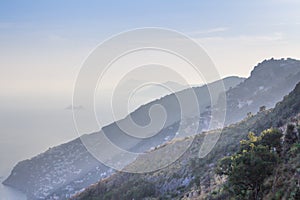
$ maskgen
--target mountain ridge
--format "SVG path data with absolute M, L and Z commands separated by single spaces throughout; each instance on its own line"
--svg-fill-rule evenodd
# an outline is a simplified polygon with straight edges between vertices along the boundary
M 193 146 L 179 159 L 171 165 L 159 171 L 145 174 L 132 174 L 123 172 L 119 172 L 113 176 L 87 188 L 85 191 L 73 197 L 72 200 L 94 199 L 96 198 L 100 200 L 111 199 L 162 199 L 210 199 L 212 190 L 218 187 L 225 181 L 216 176 L 214 170 L 219 159 L 232 154 L 239 148 L 239 141 L 247 138 L 249 131 L 258 133 L 270 127 L 281 127 L 285 124 L 295 121 L 295 116 L 300 122 L 300 81 L 291 93 L 285 96 L 281 101 L 276 104 L 275 108 L 260 111 L 255 115 L 247 117 L 242 121 L 225 128 L 215 148 L 206 158 L 200 159 L 197 155 L 197 151 L 203 142 L 204 134 L 195 135 Z M 149 159 L 156 161 L 155 154 L 151 154 Z M 181 141 L 175 141 L 176 144 L 192 138 L 186 138 Z M 144 159 L 140 158 L 135 162 L 140 162 L 144 162 Z M 213 130 L 205 134 L 213 134 Z
M 58 196 L 63 199 L 77 192 L 88 185 L 96 182 L 111 175 L 115 172 L 109 169 L 94 158 L 87 152 L 81 142 L 78 138 L 73 141 L 57 147 L 43 154 L 30 160 L 20 162 L 14 169 L 9 177 L 3 183 L 20 189 L 29 195 L 30 199 L 50 198 Z M 227 87 L 227 102 L 228 106 L 226 122 L 227 125 L 240 120 L 244 118 L 248 112 L 253 112 L 257 111 L 259 107 L 264 105 L 273 106 L 285 95 L 293 89 L 296 84 L 300 79 L 300 61 L 294 60 L 272 60 L 272 59 L 259 64 L 253 71 L 254 73 L 247 79 L 233 87 Z M 132 151 L 141 152 L 166 142 L 170 140 L 174 137 L 176 128 L 179 124 L 180 116 L 177 112 L 176 101 L 174 101 L 175 109 L 170 109 L 171 113 L 175 114 L 170 116 L 178 118 L 172 118 L 161 132 L 157 134 L 156 138 L 145 143 L 140 141 L 129 145 L 127 142 L 119 143 L 118 135 L 118 131 L 107 131 L 115 134 L 109 135 L 111 140 L 124 147 Z M 273 77 L 267 76 L 265 79 L 270 81 L 260 80 L 257 76 L 256 80 L 252 80 L 258 71 L 266 67 L 270 63 L 274 63 L 269 66 L 275 65 L 276 70 L 281 64 L 287 64 L 290 71 L 283 71 L 281 79 L 275 79 L 275 82 L 269 80 Z M 209 122 L 209 107 L 210 103 L 208 99 L 202 106 L 205 111 L 202 117 L 193 119 L 202 123 L 205 130 L 205 124 Z M 139 109 L 146 109 L 140 115 L 136 114 L 135 118 L 140 125 L 146 122 L 137 120 L 142 119 L 147 110 L 155 101 Z M 265 93 L 270 91 L 274 91 L 272 95 L 276 97 L 270 97 L 266 100 L 264 99 Z M 169 106 L 171 95 L 167 95 L 164 99 L 165 105 Z M 282 92 L 276 93 L 276 85 L 283 87 Z M 252 104 L 243 100 L 252 97 Z M 209 95 L 207 88 L 201 94 Z M 15 182 L 19 179 L 23 180 L 19 185 Z M 260 89 L 261 84 L 269 90 Z M 188 127 L 192 122 L 187 121 L 185 126 Z M 48 180 L 47 177 L 51 180 L 56 180 L 55 184 Z M 60 173 L 64 174 L 67 177 L 61 177 Z M 195 89 L 196 93 L 199 95 L 199 90 Z M 30 188 L 24 183 L 29 183 Z M 164 139 L 169 136 L 168 140 Z M 51 158 L 48 162 L 47 158 Z M 83 166 L 82 162 L 86 163 Z M 32 176 L 36 177 L 33 180 Z M 238 99 L 243 97 L 244 99 Z M 56 162 L 54 166 L 53 162 Z

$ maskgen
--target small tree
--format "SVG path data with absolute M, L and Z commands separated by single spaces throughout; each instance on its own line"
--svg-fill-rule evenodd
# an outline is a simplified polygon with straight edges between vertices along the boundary
M 216 173 L 220 175 L 224 175 L 228 176 L 228 191 L 234 196 L 239 199 L 252 199 L 256 200 L 260 198 L 262 194 L 262 186 L 265 179 L 273 173 L 273 170 L 278 160 L 278 156 L 277 151 L 269 151 L 274 147 L 280 145 L 280 139 L 282 135 L 277 129 L 270 129 L 261 133 L 259 137 L 254 135 L 251 131 L 248 136 L 248 140 L 241 141 L 241 146 L 240 151 L 232 156 L 226 157 L 220 160 L 217 168 Z M 274 141 L 267 142 L 272 138 Z
M 247 113 L 247 118 L 249 118 L 253 117 L 253 114 L 250 112 Z
M 284 149 L 284 153 L 286 153 L 290 150 L 293 145 L 294 144 L 299 141 L 298 132 L 296 129 L 295 125 L 293 124 L 288 124 L 287 127 L 284 137 L 283 147 Z
M 285 144 L 289 147 L 293 144 L 297 142 L 298 140 L 298 133 L 296 129 L 295 130 L 295 125 L 291 124 L 288 124 L 287 127 L 286 133 L 284 139 Z
M 283 132 L 278 129 L 271 128 L 271 129 L 264 130 L 261 134 L 259 141 L 260 144 L 264 146 L 266 146 L 272 151 L 276 151 L 280 156 L 280 154 L 282 151 L 282 142 Z
M 262 106 L 259 108 L 259 112 L 264 112 L 266 110 L 266 106 Z

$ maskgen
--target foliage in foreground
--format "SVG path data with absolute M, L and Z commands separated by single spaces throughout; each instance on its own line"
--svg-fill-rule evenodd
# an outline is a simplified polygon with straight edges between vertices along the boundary
M 227 177 L 227 181 L 224 187 L 224 193 L 228 193 L 228 196 L 234 199 L 251 199 L 255 200 L 262 199 L 279 199 L 284 198 L 284 194 L 288 194 L 285 190 L 283 194 L 279 192 L 273 193 L 278 185 L 276 181 L 277 179 L 285 174 L 284 170 L 291 170 L 291 171 L 299 166 L 299 159 L 295 164 L 297 165 L 291 165 L 292 159 L 295 156 L 299 158 L 300 146 L 298 135 L 294 125 L 288 125 L 284 140 L 282 140 L 283 133 L 277 129 L 269 129 L 264 131 L 258 136 L 251 132 L 248 134 L 248 140 L 242 140 L 239 151 L 233 155 L 222 158 L 219 162 L 216 172 L 219 175 Z M 295 179 L 295 185 L 288 188 L 293 188 L 288 199 L 300 199 L 299 179 Z M 293 175 L 297 176 L 299 172 L 296 171 Z M 290 169 L 284 167 L 289 164 Z

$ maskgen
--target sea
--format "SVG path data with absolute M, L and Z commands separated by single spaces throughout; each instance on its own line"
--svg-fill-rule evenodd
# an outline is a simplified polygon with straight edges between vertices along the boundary
M 78 135 L 74 127 L 72 111 L 64 108 L 64 106 L 59 107 L 59 106 L 49 109 L 44 109 L 37 106 L 37 108 L 21 107 L 10 107 L 1 105 L 0 108 L 0 153 L 0 200 L 26 200 L 26 196 L 21 192 L 9 187 L 3 185 L 2 183 L 9 175 L 14 166 L 20 161 L 25 159 L 29 159 L 36 155 L 45 151 L 49 148 L 71 140 L 77 137 Z

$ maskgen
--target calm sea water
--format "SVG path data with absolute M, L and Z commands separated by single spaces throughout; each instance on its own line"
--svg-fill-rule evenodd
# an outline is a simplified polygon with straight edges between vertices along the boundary
M 0 200 L 25 200 L 27 199 L 25 195 L 22 193 L 9 187 L 7 187 L 1 184 L 0 187 Z

